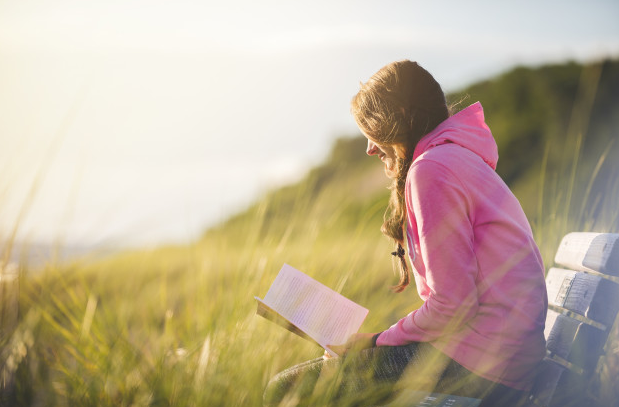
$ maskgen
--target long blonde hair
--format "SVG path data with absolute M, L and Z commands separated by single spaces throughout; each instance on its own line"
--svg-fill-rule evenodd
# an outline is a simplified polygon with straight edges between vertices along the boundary
M 386 146 L 396 144 L 403 145 L 405 150 L 405 158 L 396 157 L 396 169 L 390 186 L 391 194 L 381 229 L 382 233 L 395 241 L 396 251 L 391 253 L 399 258 L 400 279 L 398 284 L 392 288 L 399 293 L 410 283 L 410 275 L 405 257 L 405 232 L 406 222 L 405 189 L 407 173 L 410 167 L 415 146 L 420 139 L 450 116 L 443 91 L 432 75 L 415 62 L 404 60 L 386 65 L 373 75 L 360 89 L 351 101 L 351 111 L 360 129 L 371 139 L 381 145 Z

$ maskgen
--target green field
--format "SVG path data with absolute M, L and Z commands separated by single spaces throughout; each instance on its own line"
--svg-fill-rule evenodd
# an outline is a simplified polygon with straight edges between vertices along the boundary
M 255 315 L 254 295 L 263 296 L 283 263 L 288 263 L 371 310 L 361 330 L 372 332 L 384 329 L 421 304 L 413 287 L 395 295 L 388 288 L 398 281 L 391 264 L 391 245 L 379 232 L 387 197 L 386 182 L 379 161 L 364 157 L 364 140 L 358 137 L 340 138 L 326 161 L 297 184 L 268 193 L 255 205 L 208 231 L 192 245 L 122 253 L 103 259 L 48 265 L 36 274 L 24 267 L 21 271 L 19 326 L 12 335 L 2 337 L 1 366 L 15 377 L 15 395 L 18 405 L 61 406 L 260 406 L 264 387 L 272 375 L 288 366 L 322 355 L 322 350 Z M 619 231 L 619 139 L 619 62 L 608 61 L 584 67 L 574 64 L 537 68 L 520 68 L 451 96 L 454 101 L 468 93 L 470 101 L 481 100 L 499 145 L 499 170 L 524 205 L 547 266 L 551 265 L 554 252 L 562 236 L 571 230 Z M 597 376 L 591 378 L 591 396 L 601 406 L 615 405 L 619 399 L 619 334 L 616 325 Z

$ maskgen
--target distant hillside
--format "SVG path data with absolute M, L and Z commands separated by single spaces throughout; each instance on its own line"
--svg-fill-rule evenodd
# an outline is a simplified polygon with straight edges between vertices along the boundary
M 450 103 L 459 102 L 454 110 L 459 110 L 476 101 L 482 101 L 487 121 L 497 141 L 500 156 L 497 171 L 506 181 L 521 201 L 532 223 L 541 225 L 545 219 L 569 212 L 579 228 L 590 227 L 619 228 L 612 206 L 619 200 L 619 60 L 607 60 L 583 66 L 574 62 L 535 68 L 519 67 L 497 77 L 472 85 L 461 91 L 447 96 Z M 246 219 L 260 217 L 263 232 L 283 233 L 293 223 L 297 232 L 316 225 L 329 233 L 329 219 L 338 219 L 331 227 L 355 227 L 362 219 L 378 228 L 386 204 L 388 183 L 378 160 L 365 156 L 365 139 L 358 136 L 337 139 L 327 160 L 313 170 L 299 183 L 273 191 L 245 212 L 234 217 L 221 226 L 231 233 L 235 225 L 247 225 Z M 544 195 L 539 195 L 540 183 L 543 183 Z M 312 208 L 319 208 L 321 213 L 312 212 Z

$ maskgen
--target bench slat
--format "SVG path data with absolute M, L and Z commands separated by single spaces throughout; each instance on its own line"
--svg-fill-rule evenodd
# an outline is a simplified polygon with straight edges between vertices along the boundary
M 544 335 L 547 341 L 547 350 L 588 371 L 592 370 L 597 362 L 598 356 L 603 353 L 603 349 L 608 333 L 607 327 L 612 326 L 619 309 L 619 285 L 611 281 L 598 276 L 576 271 L 554 268 L 550 268 L 546 279 L 549 304 Z
M 603 331 L 605 331 L 609 328 L 605 325 L 600 323 L 579 314 L 568 309 L 553 305 L 554 304 L 549 304 L 548 307 L 549 309 L 558 313 L 579 321 L 586 324 L 597 328 Z
M 554 320 L 551 326 L 546 328 L 549 332 L 547 340 L 547 349 L 549 353 L 538 373 L 533 392 L 534 396 L 545 404 L 552 406 L 562 406 L 584 395 L 588 376 L 595 368 L 600 355 L 603 354 L 603 348 L 608 335 L 608 330 L 604 331 L 592 326 L 556 312 L 549 309 L 547 322 Z M 555 355 L 559 357 L 558 361 L 552 360 Z M 554 391 L 557 386 L 561 391 Z M 561 363 L 563 358 L 567 363 Z M 570 365 L 570 370 L 564 366 Z M 551 397 L 552 401 L 548 402 Z
M 551 352 L 556 354 L 567 360 L 577 331 L 582 322 L 576 320 L 560 314 L 552 310 L 548 310 L 548 314 L 546 322 L 547 324 L 545 331 L 547 349 Z
M 570 233 L 563 238 L 557 252 L 555 259 L 557 266 L 548 271 L 546 281 L 549 307 L 546 321 L 545 334 L 548 354 L 540 367 L 532 393 L 535 400 L 543 405 L 561 406 L 582 400 L 586 391 L 588 377 L 595 369 L 600 356 L 604 353 L 604 346 L 619 309 L 619 234 L 579 233 Z
M 551 304 L 568 309 L 584 316 L 596 292 L 598 284 L 601 278 L 598 276 L 575 271 L 555 268 L 551 268 L 548 272 L 546 279 L 547 292 L 549 304 Z
M 619 234 L 615 233 L 600 233 L 574 232 L 566 235 L 561 242 L 555 258 L 555 263 L 571 269 L 583 271 L 594 271 L 613 276 L 619 276 Z
M 607 327 L 611 327 L 619 310 L 619 284 L 596 275 L 557 268 L 551 268 L 547 275 L 546 282 L 549 306 L 561 307 L 574 312 L 603 325 Z

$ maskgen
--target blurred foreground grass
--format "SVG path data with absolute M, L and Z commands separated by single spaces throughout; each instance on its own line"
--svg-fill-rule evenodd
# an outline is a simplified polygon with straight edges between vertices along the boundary
M 369 201 L 368 220 L 353 228 L 347 226 L 347 216 L 335 210 L 346 192 L 332 184 L 317 195 L 309 186 L 294 198 L 276 196 L 254 208 L 245 216 L 207 234 L 201 241 L 186 247 L 171 247 L 116 256 L 108 260 L 60 267 L 49 266 L 39 277 L 23 279 L 21 289 L 21 322 L 8 346 L 19 350 L 19 359 L 12 366 L 17 372 L 17 398 L 22 404 L 53 405 L 227 405 L 260 406 L 264 385 L 273 374 L 292 364 L 321 355 L 321 350 L 255 315 L 254 295 L 263 296 L 284 261 L 292 264 L 372 310 L 364 329 L 375 330 L 396 319 L 417 302 L 414 292 L 396 297 L 389 292 L 389 244 L 381 238 L 378 231 L 382 208 Z M 294 205 L 287 211 L 281 210 L 281 205 Z
M 299 186 L 278 191 L 244 213 L 211 231 L 193 245 L 122 254 L 109 259 L 62 266 L 49 265 L 39 276 L 21 279 L 20 324 L 11 338 L 3 338 L 2 365 L 16 374 L 16 398 L 20 405 L 65 406 L 260 406 L 263 389 L 271 376 L 289 366 L 320 355 L 322 350 L 255 315 L 254 295 L 263 296 L 283 263 L 289 263 L 371 310 L 362 330 L 381 331 L 420 304 L 413 287 L 398 296 L 387 288 L 396 281 L 390 266 L 390 244 L 378 233 L 386 196 L 381 168 L 361 166 L 352 174 L 343 165 L 315 171 Z M 592 384 L 601 407 L 618 398 L 619 378 L 619 336 L 615 328 L 608 355 Z M 587 218 L 569 220 L 554 201 L 547 206 L 555 209 L 541 229 L 534 231 L 545 245 L 541 248 L 548 266 L 563 233 L 591 223 Z M 362 140 L 343 140 L 347 150 L 361 147 Z

